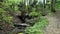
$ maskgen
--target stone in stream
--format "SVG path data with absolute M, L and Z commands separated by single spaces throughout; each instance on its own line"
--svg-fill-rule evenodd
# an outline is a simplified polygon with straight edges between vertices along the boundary
M 25 27 L 29 27 L 29 24 L 24 23 L 20 24 L 22 23 L 18 24 L 14 24 L 15 28 L 23 30 L 27 28 Z
M 12 30 L 13 34 L 18 34 L 20 32 L 24 32 L 26 27 L 29 27 L 29 25 L 24 23 L 20 24 L 22 23 L 18 24 L 14 24 L 15 28 Z

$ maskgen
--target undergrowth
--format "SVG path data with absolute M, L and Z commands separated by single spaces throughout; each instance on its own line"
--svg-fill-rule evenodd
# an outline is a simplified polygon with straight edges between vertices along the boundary
M 35 25 L 27 28 L 26 28 L 25 32 L 28 34 L 43 34 L 43 29 L 47 26 L 48 22 L 47 18 L 43 17 L 41 17 L 40 20 L 39 20 L 34 24 Z

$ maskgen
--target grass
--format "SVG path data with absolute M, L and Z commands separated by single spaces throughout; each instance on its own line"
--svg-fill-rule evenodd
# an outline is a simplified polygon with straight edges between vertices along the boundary
M 48 22 L 47 18 L 43 17 L 41 17 L 40 20 L 37 21 L 34 25 L 35 26 L 29 27 L 26 29 L 26 33 L 31 34 L 43 34 L 43 29 L 47 26 Z

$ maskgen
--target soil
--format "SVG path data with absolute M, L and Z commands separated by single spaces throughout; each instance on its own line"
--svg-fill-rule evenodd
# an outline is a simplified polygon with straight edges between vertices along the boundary
M 46 27 L 44 31 L 44 34 L 60 34 L 60 11 L 57 11 L 57 12 L 51 15 L 47 16 L 46 16 L 48 20 L 49 21 L 47 26 Z

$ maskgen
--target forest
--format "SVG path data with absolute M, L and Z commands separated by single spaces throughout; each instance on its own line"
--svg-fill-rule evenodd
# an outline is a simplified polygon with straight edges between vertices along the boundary
M 0 0 L 0 34 L 60 34 L 60 0 Z

